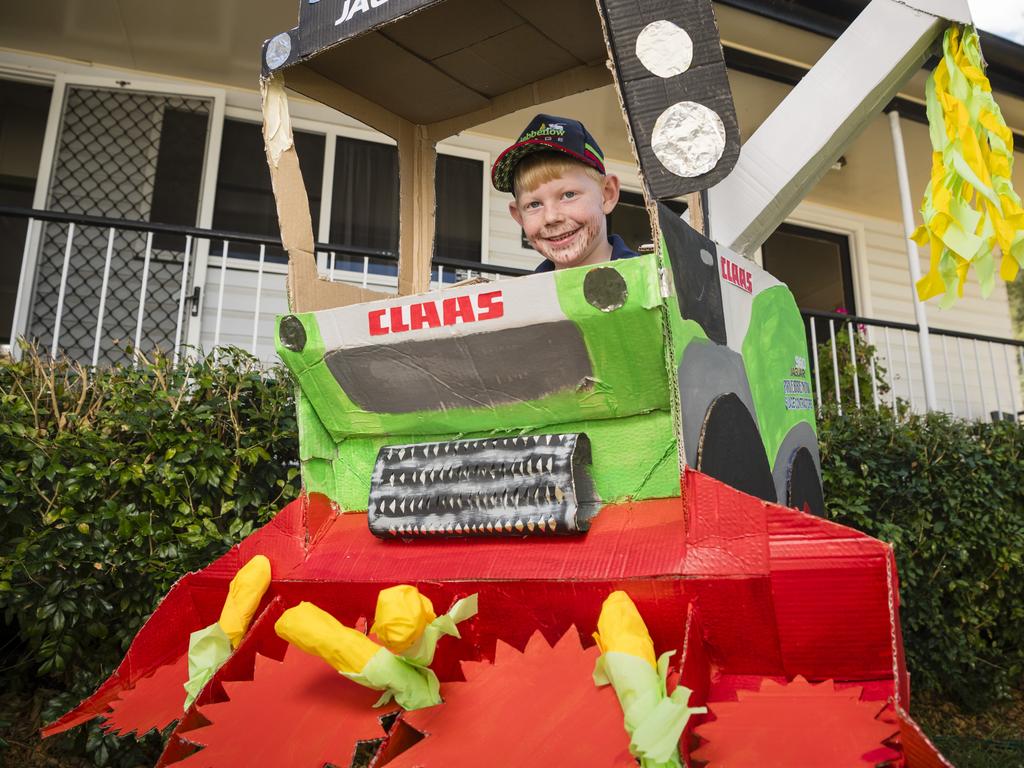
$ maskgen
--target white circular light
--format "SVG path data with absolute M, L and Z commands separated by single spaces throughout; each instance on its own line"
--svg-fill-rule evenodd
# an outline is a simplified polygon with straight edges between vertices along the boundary
M 684 101 L 671 106 L 660 115 L 654 126 L 651 145 L 656 156 L 666 169 L 678 176 L 689 178 L 699 176 L 712 170 L 720 159 L 726 145 L 725 127 L 719 115 L 704 105 L 688 101 Z
M 668 78 L 685 72 L 691 65 L 693 53 L 693 43 L 686 31 L 666 19 L 649 23 L 639 34 L 636 43 L 636 53 L 642 64 L 654 75 L 664 78 Z
M 267 46 L 265 54 L 265 61 L 268 68 L 272 70 L 276 69 L 285 63 L 288 59 L 291 53 L 291 39 L 289 33 L 281 33 L 270 40 Z

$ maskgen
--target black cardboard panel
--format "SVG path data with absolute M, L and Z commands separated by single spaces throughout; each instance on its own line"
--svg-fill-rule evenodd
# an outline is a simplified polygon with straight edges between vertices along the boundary
M 298 26 L 286 33 L 290 36 L 291 52 L 287 60 L 279 69 L 305 60 L 329 47 L 393 20 L 443 1 L 439 0 L 319 0 L 311 4 L 308 0 L 300 0 Z M 269 74 L 265 54 L 268 41 L 264 45 L 261 60 L 261 70 L 264 77 Z
M 300 0 L 299 35 L 304 55 L 353 37 L 410 13 L 434 5 L 438 0 L 321 0 L 315 3 Z
M 612 52 L 617 69 L 628 120 L 639 151 L 644 182 L 655 199 L 666 199 L 709 188 L 726 176 L 733 168 L 739 156 L 740 136 L 718 32 L 710 0 L 689 0 L 685 3 L 666 0 L 599 0 L 608 25 Z M 651 138 L 656 121 L 666 109 L 683 100 L 704 105 L 719 115 L 725 129 L 726 144 L 720 159 L 711 171 L 695 177 L 681 177 L 667 170 L 651 149 Z M 648 23 L 664 19 L 685 30 L 693 42 L 693 60 L 688 70 L 671 78 L 661 78 L 649 72 L 636 55 L 636 37 Z
M 740 148 L 740 135 L 731 95 L 717 89 L 713 81 L 705 77 L 703 71 L 690 71 L 668 80 L 652 76 L 622 85 L 628 94 L 627 109 L 632 105 L 632 113 L 642 116 L 637 120 L 631 119 L 631 125 L 640 156 L 640 161 L 644 177 L 655 199 L 673 198 L 694 191 L 710 188 L 728 173 L 738 160 Z M 652 149 L 653 130 L 657 119 L 663 110 L 679 101 L 692 101 L 708 107 L 722 118 L 726 139 L 726 145 L 720 160 L 710 172 L 694 177 L 679 177 L 665 168 Z
M 727 344 L 727 336 L 716 246 L 713 241 L 702 236 L 662 203 L 658 203 L 658 219 L 659 229 L 665 240 L 672 269 L 675 290 L 682 317 L 699 323 L 711 341 L 721 344 Z

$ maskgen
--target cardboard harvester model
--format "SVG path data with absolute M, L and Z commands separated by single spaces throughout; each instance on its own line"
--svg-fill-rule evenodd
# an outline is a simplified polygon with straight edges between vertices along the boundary
M 302 0 L 298 26 L 263 46 L 265 138 L 289 266 L 290 313 L 278 322 L 278 352 L 297 380 L 303 496 L 212 565 L 179 580 L 135 639 L 122 664 L 95 694 L 46 730 L 55 734 L 96 717 L 121 735 L 171 727 L 161 765 L 374 766 L 931 766 L 948 765 L 912 722 L 899 619 L 899 592 L 892 547 L 825 519 L 804 327 L 789 289 L 746 258 L 933 51 L 951 22 L 970 23 L 965 1 L 874 0 L 742 150 L 711 1 L 558 0 Z M 651 218 L 653 253 L 605 264 L 430 291 L 436 142 L 498 116 L 611 83 L 622 102 Z M 318 277 L 308 207 L 289 125 L 284 79 L 291 89 L 357 118 L 398 141 L 401 194 L 399 296 L 393 298 Z M 659 201 L 710 189 L 710 238 L 684 222 Z

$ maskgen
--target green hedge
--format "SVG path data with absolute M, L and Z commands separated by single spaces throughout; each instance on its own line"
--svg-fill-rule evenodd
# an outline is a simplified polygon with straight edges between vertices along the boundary
M 96 371 L 65 363 L 48 364 L 29 350 L 20 363 L 0 363 L 0 611 L 4 618 L 0 662 L 9 683 L 1 693 L 31 694 L 41 688 L 53 691 L 38 702 L 43 720 L 52 718 L 90 692 L 115 668 L 135 633 L 160 598 L 183 573 L 204 566 L 264 522 L 299 492 L 293 390 L 281 373 L 264 370 L 246 354 L 234 351 L 175 367 L 165 358 Z M 112 742 L 94 728 L 77 733 L 68 747 L 80 753 L 87 738 L 91 761 L 103 765 Z M 119 747 L 119 763 L 136 759 Z
M 159 599 L 183 572 L 202 567 L 265 521 L 299 492 L 293 386 L 283 369 L 267 371 L 242 352 L 225 352 L 175 368 L 165 358 L 96 372 L 64 363 L 50 364 L 29 353 L 20 363 L 0 363 L 0 613 L 0 657 L 8 698 L 0 690 L 0 749 L 6 721 L 27 719 L 25 711 L 3 712 L 11 703 L 42 706 L 41 719 L 51 719 L 93 690 L 119 661 L 131 638 Z M 820 426 L 826 491 L 831 517 L 895 543 L 900 569 L 905 640 L 915 684 L 981 707 L 1020 683 L 1024 659 L 1024 430 L 1012 424 L 975 425 L 937 415 L 896 423 L 888 416 L 864 411 L 851 416 L 826 415 Z M 65 747 L 99 765 L 152 763 L 152 750 L 143 759 L 131 744 L 117 746 L 91 725 L 65 739 Z
M 901 582 L 902 626 L 912 685 L 940 692 L 969 709 L 982 708 L 1021 684 L 1024 673 L 1024 427 L 1008 422 L 982 424 L 955 420 L 943 414 L 912 416 L 897 424 L 888 410 L 864 410 L 850 414 L 828 413 L 819 426 L 827 507 L 832 518 L 894 544 Z

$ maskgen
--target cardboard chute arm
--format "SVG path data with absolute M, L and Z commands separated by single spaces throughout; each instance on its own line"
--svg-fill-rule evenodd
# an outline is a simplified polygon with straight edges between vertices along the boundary
M 261 82 L 263 109 L 263 129 L 266 155 L 276 203 L 282 243 L 288 255 L 288 303 L 292 312 L 308 312 L 387 298 L 385 294 L 344 283 L 328 281 L 318 275 L 315 254 L 315 241 L 307 196 L 292 133 L 283 77 L 276 75 Z

